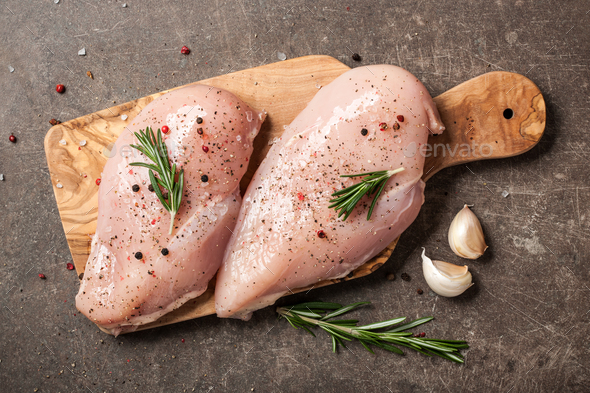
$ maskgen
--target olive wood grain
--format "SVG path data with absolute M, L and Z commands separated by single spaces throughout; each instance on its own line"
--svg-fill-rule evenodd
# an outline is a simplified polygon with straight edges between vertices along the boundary
M 435 98 L 442 119 L 447 128 L 442 135 L 430 137 L 428 145 L 419 149 L 415 154 L 425 154 L 424 181 L 445 167 L 483 159 L 510 157 L 528 151 L 537 143 L 543 134 L 545 123 L 545 104 L 539 89 L 528 79 L 521 75 L 505 72 L 491 72 L 463 83 Z M 45 150 L 54 191 L 63 226 L 77 272 L 83 273 L 90 250 L 91 238 L 96 228 L 98 197 L 98 188 L 95 183 L 105 165 L 110 148 L 129 122 L 149 103 L 168 91 L 164 91 L 53 126 L 45 137 Z M 254 108 L 267 110 L 268 116 L 255 142 L 255 148 L 248 170 L 241 183 L 242 192 L 270 147 L 269 141 L 281 135 L 284 129 L 322 87 L 350 68 L 330 56 L 307 56 L 224 75 L 196 82 L 222 88 L 234 93 Z M 156 321 L 142 326 L 137 330 L 142 330 L 209 315 L 215 313 L 213 297 L 215 278 L 205 293 Z M 368 275 L 384 264 L 391 255 L 399 239 L 395 239 L 378 255 L 342 279 L 326 280 L 292 292 L 300 292 Z M 513 117 L 507 120 L 503 114 L 507 108 L 513 111 Z M 483 151 L 477 150 L 484 145 Z

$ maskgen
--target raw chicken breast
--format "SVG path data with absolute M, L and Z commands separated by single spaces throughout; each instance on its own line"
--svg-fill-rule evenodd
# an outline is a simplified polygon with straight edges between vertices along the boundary
M 145 107 L 119 137 L 103 170 L 99 193 L 97 230 L 92 242 L 91 251 L 76 300 L 76 307 L 91 320 L 116 335 L 153 321 L 203 293 L 219 267 L 240 207 L 239 183 L 247 168 L 253 141 L 265 117 L 264 113 L 258 112 L 227 91 L 202 85 L 195 85 L 167 93 Z M 156 133 L 164 124 L 170 128 L 164 136 L 171 161 L 184 169 L 184 190 L 181 206 L 174 223 L 172 235 L 168 235 L 170 224 L 170 214 L 150 189 L 148 170 L 142 167 L 130 166 L 131 162 L 152 162 L 129 145 L 138 143 L 133 133 L 150 126 Z M 137 184 L 139 191 L 132 191 Z
M 426 143 L 430 132 L 437 134 L 444 130 L 436 106 L 422 83 L 410 73 L 398 67 L 387 65 L 373 65 L 348 71 L 318 92 L 308 105 L 294 120 L 270 151 L 255 174 L 246 192 L 236 227 L 227 248 L 217 279 L 215 296 L 217 316 L 249 319 L 253 311 L 274 303 L 280 297 L 294 289 L 307 286 L 328 279 L 341 278 L 376 255 L 401 234 L 415 219 L 424 200 L 422 179 L 424 156 L 418 149 Z M 361 181 L 339 176 L 402 168 L 406 169 L 390 178 L 374 209 L 371 219 L 367 221 L 368 208 L 373 198 L 363 197 L 352 214 L 344 222 L 330 206 L 331 193 Z

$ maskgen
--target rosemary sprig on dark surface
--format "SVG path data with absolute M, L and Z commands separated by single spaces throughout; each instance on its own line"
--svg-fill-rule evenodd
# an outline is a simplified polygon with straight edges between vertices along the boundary
M 375 346 L 400 355 L 405 354 L 393 344 L 410 348 L 428 356 L 435 355 L 459 363 L 464 363 L 464 359 L 458 350 L 469 348 L 465 341 L 432 339 L 421 337 L 414 337 L 408 330 L 432 320 L 434 317 L 424 317 L 405 324 L 392 327 L 406 320 L 406 317 L 397 318 L 361 326 L 357 326 L 358 320 L 352 319 L 343 319 L 335 320 L 332 319 L 371 302 L 361 302 L 343 306 L 337 303 L 309 302 L 287 307 L 277 307 L 278 318 L 284 318 L 295 328 L 302 328 L 315 337 L 310 328 L 319 327 L 328 333 L 332 340 L 332 351 L 336 352 L 338 345 L 344 346 L 344 341 L 358 340 L 368 352 L 374 353 L 370 346 Z
M 335 208 L 336 211 L 340 210 L 338 217 L 344 216 L 343 221 L 345 221 L 352 212 L 357 204 L 364 195 L 371 196 L 373 193 L 377 192 L 369 209 L 367 220 L 371 219 L 370 218 L 377 200 L 382 192 L 389 178 L 395 174 L 405 170 L 401 167 L 394 170 L 387 170 L 350 175 L 342 175 L 339 177 L 356 177 L 367 176 L 358 183 L 333 193 L 331 196 L 338 198 L 330 200 L 331 205 L 328 208 Z
M 155 136 L 151 127 L 146 127 L 145 132 L 142 130 L 134 133 L 141 145 L 129 145 L 138 150 L 151 160 L 155 164 L 151 164 L 140 162 L 133 162 L 128 165 L 144 167 L 149 169 L 149 178 L 154 191 L 166 210 L 170 212 L 171 218 L 169 234 L 172 234 L 176 214 L 180 207 L 184 183 L 184 173 L 182 168 L 176 177 L 176 163 L 171 168 L 166 144 L 162 140 L 159 128 Z M 167 201 L 161 191 L 160 186 L 169 191 Z M 159 178 L 154 175 L 154 171 L 158 174 Z

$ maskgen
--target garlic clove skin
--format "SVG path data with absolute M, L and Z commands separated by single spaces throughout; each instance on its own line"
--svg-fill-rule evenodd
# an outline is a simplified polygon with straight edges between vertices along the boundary
M 463 209 L 455 216 L 449 228 L 448 235 L 449 244 L 454 253 L 458 256 L 468 259 L 477 259 L 482 255 L 488 247 L 485 243 L 482 227 L 479 220 L 467 205 L 464 205 Z
M 441 261 L 433 261 L 425 255 L 425 250 L 423 247 L 422 260 L 423 273 L 427 283 L 432 290 L 440 296 L 449 297 L 454 297 L 459 295 L 473 285 L 472 280 L 472 276 L 467 266 L 460 266 Z

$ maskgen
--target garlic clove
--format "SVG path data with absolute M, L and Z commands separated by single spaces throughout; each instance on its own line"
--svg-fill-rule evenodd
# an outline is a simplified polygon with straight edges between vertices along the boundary
M 423 273 L 429 287 L 436 293 L 441 296 L 448 297 L 454 297 L 459 295 L 473 285 L 472 278 L 467 266 L 460 266 L 437 260 L 433 261 L 425 255 L 425 250 L 423 247 L 422 260 Z
M 459 256 L 468 259 L 477 259 L 482 255 L 488 247 L 485 243 L 482 227 L 479 220 L 467 205 L 464 205 L 463 209 L 455 216 L 449 228 L 448 235 L 449 244 L 454 253 Z

